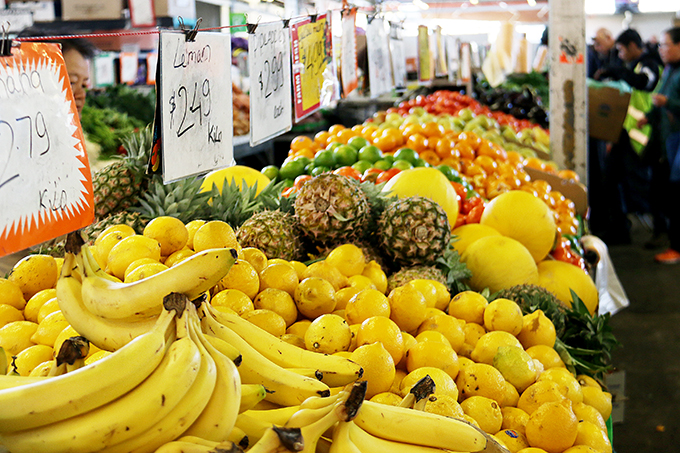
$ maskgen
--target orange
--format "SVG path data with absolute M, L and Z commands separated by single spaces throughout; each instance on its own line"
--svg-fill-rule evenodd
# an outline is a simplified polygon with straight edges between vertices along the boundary
M 319 145 L 319 146 L 324 147 L 328 144 L 328 140 L 331 134 L 329 132 L 325 131 L 321 131 L 314 135 L 314 142 Z
M 414 150 L 419 153 L 424 151 L 428 148 L 425 143 L 425 137 L 422 135 L 417 133 L 408 137 L 406 144 L 406 146 Z
M 296 136 L 291 142 L 290 149 L 294 151 L 299 151 L 304 148 L 311 148 L 313 141 L 309 137 L 305 136 Z
M 427 137 L 439 137 L 443 136 L 445 132 L 445 128 L 441 125 L 435 122 L 428 122 L 422 126 L 423 134 Z

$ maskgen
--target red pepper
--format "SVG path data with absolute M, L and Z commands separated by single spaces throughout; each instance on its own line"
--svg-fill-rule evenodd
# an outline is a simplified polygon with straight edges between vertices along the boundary
M 392 168 L 392 169 L 387 170 L 380 174 L 376 180 L 376 184 L 380 184 L 388 181 L 402 170 L 396 168 Z

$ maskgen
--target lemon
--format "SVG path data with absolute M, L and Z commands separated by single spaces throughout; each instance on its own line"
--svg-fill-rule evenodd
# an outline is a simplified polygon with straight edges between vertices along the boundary
M 61 346 L 66 339 L 71 337 L 80 336 L 80 334 L 70 325 L 66 326 L 57 336 L 53 345 L 54 354 L 55 358 L 59 351 Z M 91 351 L 96 348 L 94 345 L 90 344 Z
M 41 344 L 53 347 L 56 339 L 61 332 L 63 330 L 69 325 L 62 312 L 59 310 L 51 313 L 40 322 L 36 331 L 31 338 L 31 341 L 37 344 Z
M 385 273 L 377 262 L 372 260 L 366 264 L 362 273 L 365 276 L 371 279 L 377 290 L 384 294 L 386 292 L 388 283 L 387 282 L 387 277 Z
M 606 422 L 598 410 L 591 406 L 581 402 L 582 403 L 576 403 L 572 405 L 572 408 L 579 421 L 587 421 L 595 425 L 602 430 L 605 431 L 607 430 Z
M 273 335 L 277 337 L 280 337 L 285 334 L 286 328 L 285 322 L 281 316 L 271 310 L 261 309 L 255 309 L 257 310 L 247 311 L 242 315 L 242 318 L 247 320 Z
M 575 445 L 571 447 L 563 451 L 565 452 L 562 453 L 601 453 L 602 451 L 601 450 L 597 450 L 589 446 L 585 445 Z M 535 450 L 540 450 L 540 452 L 535 452 L 537 453 L 541 453 L 545 451 L 543 450 L 537 449 Z M 532 452 L 524 452 L 524 450 L 521 452 L 526 453 L 534 453 Z
M 168 266 L 159 262 L 155 262 L 153 263 L 147 263 L 136 267 L 128 273 L 128 275 L 124 277 L 124 282 L 129 283 L 141 280 L 164 271 L 168 269 Z
M 33 295 L 42 290 L 54 287 L 58 277 L 56 260 L 51 255 L 33 254 L 25 257 L 16 263 L 10 272 L 8 280 L 18 286 L 22 292 L 25 300 L 30 299 Z
M 64 259 L 63 257 L 55 257 L 55 261 L 57 265 L 57 275 L 60 276 L 63 265 Z
M 438 331 L 434 330 L 425 330 L 418 333 L 415 337 L 416 341 L 420 343 L 421 342 L 425 342 L 432 341 L 442 343 L 446 345 L 451 349 L 451 344 L 444 334 Z
M 56 361 L 53 359 L 44 361 L 36 366 L 29 375 L 29 377 L 44 377 L 48 375 Z
M 362 379 L 367 380 L 367 389 L 365 397 L 369 399 L 375 395 L 389 390 L 395 377 L 395 364 L 391 356 L 381 343 L 378 342 L 357 347 L 352 353 L 350 359 L 362 367 L 364 371 Z
M 143 235 L 158 241 L 161 248 L 161 255 L 166 257 L 175 252 L 184 248 L 187 243 L 189 234 L 183 222 L 175 217 L 167 216 L 159 216 L 148 222 L 143 231 Z
M 197 230 L 207 222 L 204 220 L 196 219 L 189 222 L 185 225 L 188 234 L 186 246 L 194 251 L 194 237 Z
M 22 312 L 18 309 L 11 305 L 4 304 L 0 306 L 0 328 L 7 324 L 11 322 L 20 321 L 24 321 L 24 316 Z
M 104 236 L 100 236 L 100 242 L 96 245 L 89 248 L 96 261 L 102 269 L 106 269 L 108 262 L 108 256 L 112 248 L 122 240 L 128 237 L 135 236 L 134 231 L 131 234 L 119 231 L 114 231 Z
M 56 299 L 56 289 L 51 288 L 49 289 L 41 290 L 29 299 L 24 309 L 24 316 L 26 320 L 31 321 L 37 323 L 38 315 L 40 309 L 44 303 L 51 299 Z
M 294 323 L 287 328 L 286 334 L 291 334 L 296 335 L 302 338 L 304 338 L 306 331 L 309 327 L 312 321 L 307 319 L 303 319 Z
M 340 270 L 325 261 L 321 261 L 310 264 L 305 270 L 303 274 L 303 278 L 318 277 L 326 280 L 331 283 L 335 291 L 337 291 L 349 285 L 348 278 L 341 273 Z
M 44 303 L 39 310 L 37 318 L 37 322 L 40 323 L 50 314 L 60 310 L 57 297 L 55 297 Z
M 398 395 L 400 391 L 400 389 L 401 383 L 403 379 L 408 373 L 404 370 L 400 369 L 396 369 L 395 373 L 395 377 L 389 391 L 390 392 Z
M 253 303 L 249 297 L 246 294 L 239 290 L 233 289 L 226 289 L 215 294 L 211 299 L 210 303 L 215 307 L 225 307 L 229 308 L 235 312 L 240 316 L 249 311 L 253 311 L 255 308 Z M 259 308 L 265 308 L 264 306 Z
M 435 308 L 437 304 L 438 298 L 438 291 L 435 285 L 433 280 L 420 279 L 416 279 L 407 283 L 407 286 L 411 286 L 418 291 L 425 297 L 426 303 L 428 308 Z
M 300 337 L 297 335 L 292 334 L 288 334 L 286 333 L 280 337 L 281 339 L 282 340 L 288 343 L 300 348 L 301 349 L 306 349 L 305 341 L 304 338 Z
M 424 320 L 426 315 L 427 303 L 425 297 L 418 291 L 412 287 L 402 286 L 391 291 L 388 297 L 390 306 L 390 319 L 394 320 L 401 330 L 408 332 L 415 332 Z
M 366 288 L 359 289 L 359 288 L 350 286 L 341 289 L 335 293 L 336 306 L 336 310 L 344 310 L 349 300 L 364 289 Z
M 125 270 L 123 278 L 124 282 L 128 277 L 129 273 L 140 266 L 147 264 L 153 264 L 160 263 L 160 261 L 153 259 L 155 258 L 145 257 L 132 261 Z
M 23 310 L 26 304 L 26 300 L 20 288 L 14 283 L 4 278 L 0 278 L 0 305 L 9 305 L 19 310 Z
M 574 403 L 578 403 L 583 402 L 583 395 L 582 388 L 572 373 L 565 368 L 551 368 L 542 372 L 538 378 L 539 381 L 544 380 L 549 380 L 557 383 L 567 388 L 566 396 Z
M 99 350 L 93 354 L 87 357 L 86 357 L 84 361 L 86 366 L 91 364 L 106 357 L 111 354 L 112 354 L 112 352 L 104 350 Z
M 243 253 L 244 259 L 250 263 L 258 274 L 267 266 L 268 262 L 267 257 L 264 252 L 256 248 L 252 247 L 243 248 Z
M 527 422 L 529 418 L 529 414 L 522 410 L 516 407 L 507 406 L 501 408 L 503 419 L 501 429 L 511 429 L 525 435 L 525 427 Z
M 50 361 L 53 357 L 53 351 L 52 347 L 45 345 L 39 344 L 28 347 L 17 354 L 15 362 L 16 371 L 22 376 L 29 376 L 35 367 L 46 361 Z
M 174 252 L 168 256 L 163 262 L 167 267 L 171 267 L 188 258 L 194 255 L 196 253 L 189 248 L 184 248 Z
M 511 406 L 516 408 L 519 398 L 519 393 L 515 386 L 509 382 L 505 380 L 505 392 L 503 400 L 502 407 Z
M 242 291 L 252 300 L 256 297 L 259 291 L 268 287 L 275 287 L 286 290 L 297 285 L 297 280 L 292 278 L 288 269 L 279 265 L 270 269 L 269 266 L 263 272 L 267 271 L 266 278 L 266 282 L 261 280 L 262 276 L 258 274 L 254 267 L 247 261 L 241 259 L 237 259 L 230 269 L 226 276 L 221 279 L 215 289 L 219 291 L 226 289 L 236 289 Z
M 591 406 L 598 410 L 604 419 L 607 420 L 611 414 L 612 410 L 612 395 L 608 392 L 603 391 L 594 387 L 582 387 L 583 399 L 583 403 Z
M 489 365 L 481 363 L 470 363 L 462 367 L 457 379 L 456 380 L 461 396 L 465 399 L 474 396 L 483 396 L 497 401 L 499 405 L 503 404 L 506 390 L 503 375 L 496 369 Z
M 358 329 L 356 342 L 358 347 L 359 346 L 376 342 L 381 342 L 385 348 L 391 355 L 395 364 L 399 363 L 404 353 L 404 341 L 401 331 L 395 322 L 388 318 L 383 316 L 373 316 L 363 321 Z
M 594 387 L 600 389 L 601 389 L 601 386 L 598 381 L 591 377 L 586 375 L 580 374 L 582 375 L 577 375 L 576 378 L 581 386 L 585 386 Z
M 541 344 L 536 345 L 526 349 L 526 352 L 534 359 L 538 360 L 546 370 L 555 367 L 565 367 L 565 365 L 558 353 L 552 347 Z
M 449 395 L 433 395 L 435 394 L 429 396 L 423 410 L 426 412 L 433 413 L 440 415 L 457 418 L 461 418 L 465 415 L 462 408 L 456 399 Z
M 350 324 L 350 328 L 352 335 L 350 346 L 348 350 L 348 351 L 352 352 L 357 348 L 357 344 L 358 332 L 361 325 L 359 324 Z
M 282 290 L 274 288 L 267 288 L 257 294 L 253 302 L 254 308 L 260 309 L 261 308 L 272 310 L 282 316 L 288 327 L 295 323 L 298 317 L 298 310 L 294 301 L 290 294 Z
M 327 280 L 317 277 L 308 277 L 301 281 L 294 292 L 294 300 L 300 314 L 310 319 L 314 319 L 324 314 L 332 313 L 335 309 L 335 291 L 333 287 Z
M 561 301 L 568 306 L 572 306 L 572 300 L 571 289 L 575 292 L 583 302 L 588 309 L 591 315 L 597 311 L 599 297 L 597 288 L 591 277 L 580 268 L 569 263 L 555 260 L 540 262 L 538 268 L 538 285 L 543 287 L 554 294 Z
M 543 404 L 549 402 L 560 402 L 566 399 L 566 388 L 552 381 L 545 380 L 543 381 L 537 381 L 526 389 L 520 396 L 517 406 L 518 408 L 523 410 L 530 415 Z
M 414 385 L 421 379 L 427 375 L 435 382 L 435 388 L 434 395 L 448 395 L 457 400 L 459 392 L 455 382 L 448 373 L 438 368 L 426 366 L 410 371 L 402 380 L 400 387 L 400 393 L 402 396 L 406 396 Z
M 556 402 L 548 402 L 543 404 L 534 411 L 530 416 L 526 426 L 526 438 L 531 446 L 542 448 L 549 453 L 560 453 L 573 445 L 576 439 L 578 432 L 578 421 L 571 407 L 571 403 L 567 400 Z
M 464 327 L 464 322 L 451 316 L 444 314 L 440 314 L 428 318 L 420 324 L 417 331 L 417 335 L 427 331 L 433 331 L 441 333 L 448 341 L 452 349 L 457 353 L 461 348 L 465 340 Z
M 532 447 L 526 447 L 516 452 L 519 453 L 547 453 L 546 451 L 540 448 Z M 568 451 L 570 450 L 565 450 L 565 453 Z M 579 452 L 582 453 L 584 452 Z
M 409 349 L 413 346 L 418 343 L 414 336 L 406 332 L 402 332 L 402 336 L 404 344 L 403 351 L 402 359 L 398 362 L 396 366 L 398 370 L 407 371 L 407 353 Z
M 294 260 L 289 262 L 289 263 L 295 270 L 298 276 L 298 279 L 301 280 L 304 278 L 303 276 L 307 268 L 307 265 L 299 261 Z
M 438 368 L 444 371 L 453 379 L 457 377 L 459 370 L 458 356 L 452 348 L 440 342 L 420 342 L 410 347 L 406 354 L 407 356 L 407 370 L 411 372 L 419 368 L 426 366 Z
M 466 343 L 474 347 L 479 339 L 487 332 L 485 328 L 481 325 L 476 323 L 467 323 L 463 326 L 463 330 L 465 334 L 465 343 Z
M 472 291 L 464 291 L 453 297 L 450 302 L 447 309 L 448 314 L 459 319 L 463 320 L 467 323 L 474 323 L 482 325 L 484 324 L 484 312 L 489 302 L 479 293 Z
M 126 224 L 115 224 L 107 227 L 101 231 L 94 241 L 94 245 L 99 245 L 105 236 L 111 233 L 118 233 L 123 235 L 123 237 L 131 236 L 136 234 L 135 230 L 130 226 Z
M 434 307 L 428 307 L 426 310 L 426 319 L 439 315 L 446 315 L 446 313 L 445 312 Z
M 403 398 L 399 395 L 391 392 L 383 392 L 377 394 L 370 398 L 370 401 L 382 404 L 394 406 L 399 406 Z
M 377 289 L 375 285 L 371 279 L 363 275 L 355 275 L 348 278 L 348 283 L 350 288 L 354 288 L 359 290 L 368 289 L 368 288 L 373 289 Z
M 452 235 L 455 236 L 455 240 L 452 241 L 451 246 L 462 255 L 469 245 L 476 241 L 478 239 L 488 236 L 498 236 L 501 234 L 496 230 L 489 226 L 476 223 L 471 224 L 467 224 L 459 226 L 452 231 Z
M 480 428 L 487 433 L 492 434 L 496 433 L 501 429 L 502 421 L 502 415 L 501 408 L 497 401 L 483 396 L 472 396 L 462 401 L 461 406 L 465 414 L 476 420 Z
M 500 429 L 502 430 L 494 434 L 494 437 L 504 445 L 511 453 L 515 453 L 523 448 L 527 448 L 529 445 L 524 434 L 514 430 L 510 429 Z
M 516 346 L 521 348 L 521 345 L 517 338 L 508 332 L 500 331 L 491 331 L 483 335 L 477 342 L 471 354 L 470 358 L 474 361 L 489 364 L 493 364 L 493 359 L 496 354 L 499 347 L 502 346 Z
M 193 239 L 193 248 L 196 253 L 205 250 L 215 248 L 234 248 L 238 252 L 242 250 L 238 243 L 235 232 L 230 225 L 223 221 L 215 220 L 206 223 L 199 227 L 194 234 Z
M 130 264 L 134 261 L 141 258 L 151 258 L 159 262 L 161 257 L 159 244 L 156 240 L 140 235 L 135 235 L 123 239 L 112 247 L 107 259 L 107 272 L 123 280 L 125 271 Z
M 31 339 L 38 327 L 38 324 L 30 321 L 16 321 L 5 325 L 0 330 L 0 345 L 4 350 L 9 359 L 8 362 L 11 362 L 11 356 L 16 355 L 23 350 L 35 344 Z
M 328 354 L 332 354 L 339 351 L 344 351 L 348 350 L 351 343 L 352 332 L 349 325 L 346 320 L 337 315 L 331 314 L 323 314 L 312 321 L 305 333 L 304 342 L 307 350 Z
M 484 326 L 487 331 L 506 331 L 516 336 L 521 332 L 523 324 L 523 314 L 521 309 L 517 303 L 511 300 L 503 298 L 499 298 L 489 303 L 484 312 Z
M 260 273 L 260 290 L 263 290 L 267 288 L 276 288 L 287 292 L 293 297 L 299 284 L 299 280 L 296 272 L 290 265 L 269 261 L 270 264 Z
M 556 340 L 556 331 L 554 325 L 550 319 L 544 314 L 542 310 L 538 310 L 523 316 L 523 325 L 521 330 L 517 337 L 524 348 L 529 348 L 538 345 L 544 345 L 552 348 Z
M 373 316 L 381 316 L 390 317 L 391 313 L 390 303 L 387 297 L 382 293 L 375 289 L 364 289 L 355 295 L 346 303 L 345 310 L 347 321 L 351 324 L 359 324 Z
M 360 248 L 353 244 L 343 244 L 333 249 L 326 258 L 327 263 L 337 268 L 344 276 L 349 277 L 357 275 L 361 275 L 365 268 L 366 262 L 363 252 Z

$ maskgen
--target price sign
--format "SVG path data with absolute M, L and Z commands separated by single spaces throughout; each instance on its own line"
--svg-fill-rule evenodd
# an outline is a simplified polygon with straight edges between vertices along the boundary
M 232 164 L 233 158 L 232 138 L 233 132 L 231 71 L 231 43 L 229 34 L 215 33 L 198 33 L 194 41 L 187 41 L 183 33 L 162 31 L 160 35 L 159 69 L 159 96 L 161 123 L 161 160 L 163 180 L 169 182 Z
M 94 203 L 90 168 L 83 142 L 83 135 L 62 54 L 56 44 L 21 43 L 20 48 L 12 48 L 12 57 L 0 57 L 0 256 L 21 250 L 86 226 L 94 220 Z
M 341 72 L 342 85 L 344 96 L 346 96 L 358 87 L 357 55 L 356 42 L 356 8 L 349 10 L 343 10 L 342 17 Z
M 442 30 L 441 26 L 437 26 L 435 30 L 435 35 L 436 57 L 436 77 L 442 77 L 447 75 L 447 65 L 446 56 L 444 48 L 444 39 L 442 35 Z
M 381 94 L 389 91 L 393 88 L 388 39 L 383 20 L 379 18 L 375 18 L 367 25 L 366 36 L 370 90 L 370 94 L 372 98 L 376 98 Z
M 324 72 L 331 63 L 332 55 L 331 32 L 327 14 L 317 16 L 313 23 L 310 17 L 302 18 L 291 26 L 291 34 L 293 69 L 292 73 L 293 79 L 295 110 L 295 119 L 298 121 L 319 109 L 321 105 L 321 95 L 324 84 Z
M 389 42 L 394 83 L 396 87 L 405 87 L 407 78 L 406 62 L 404 50 L 404 45 L 402 35 L 402 27 L 397 24 L 390 23 L 390 29 Z
M 448 65 L 448 80 L 453 83 L 457 82 L 459 77 L 458 78 L 460 55 L 460 43 L 456 37 L 450 36 L 446 36 L 446 50 Z
M 253 33 L 249 35 L 248 54 L 250 81 L 250 144 L 256 145 L 292 129 L 292 119 L 291 69 L 290 64 L 291 53 L 289 31 L 281 22 L 274 22 L 259 25 Z
M 427 27 L 422 25 L 418 27 L 418 39 L 417 43 L 418 47 L 418 63 L 419 81 L 423 82 L 427 82 L 431 80 L 433 71 L 432 71 L 429 35 L 429 31 Z

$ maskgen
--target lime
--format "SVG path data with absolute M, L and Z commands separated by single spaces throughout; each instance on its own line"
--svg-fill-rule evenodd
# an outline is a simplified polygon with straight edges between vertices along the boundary
M 337 146 L 333 151 L 334 162 L 336 167 L 350 166 L 356 162 L 358 153 L 353 147 L 346 145 Z
M 383 155 L 382 159 L 385 160 L 390 163 L 391 166 L 394 163 L 395 159 L 393 155 L 391 154 L 386 154 L 384 155 Z
M 436 168 L 446 176 L 449 181 L 454 181 L 455 179 L 453 178 L 459 177 L 459 176 L 458 172 L 451 167 L 447 165 L 440 165 L 436 167 Z
M 317 176 L 323 173 L 329 172 L 332 168 L 325 166 L 315 166 L 311 171 L 310 175 L 313 176 Z
M 332 151 L 339 146 L 342 146 L 343 144 L 339 142 L 332 142 L 328 144 L 325 149 L 331 151 Z
M 359 150 L 358 155 L 358 159 L 367 161 L 371 163 L 374 163 L 383 158 L 382 151 L 378 147 L 369 144 L 369 145 L 363 147 Z
M 414 164 L 413 163 L 414 167 L 429 167 L 430 165 L 425 160 L 421 158 L 417 158 Z
M 380 159 L 382 160 L 379 160 L 373 164 L 373 168 L 376 168 L 382 170 L 388 170 L 392 167 L 392 163 L 385 159 Z
M 303 168 L 312 163 L 312 159 L 306 156 L 298 156 L 293 159 L 294 162 L 302 162 L 303 164 Z
M 315 162 L 312 162 L 307 165 L 306 165 L 304 170 L 304 174 L 308 175 L 312 173 L 310 172 L 317 166 L 313 163 Z
M 394 157 L 395 161 L 398 160 L 404 160 L 408 162 L 413 165 L 416 165 L 417 161 L 419 157 L 418 153 L 414 149 L 404 147 L 399 149 L 394 153 Z
M 282 181 L 283 183 L 284 188 L 293 187 L 294 185 L 294 180 L 289 178 L 287 178 Z
M 355 169 L 362 173 L 362 174 L 367 170 L 372 167 L 372 163 L 366 160 L 359 160 L 351 166 Z
M 302 160 L 294 159 L 283 163 L 279 171 L 279 177 L 283 179 L 289 179 L 293 180 L 298 176 L 304 173 L 305 167 L 308 163 L 306 163 Z
M 347 144 L 353 148 L 358 151 L 364 147 L 371 144 L 364 137 L 360 136 L 356 136 L 349 139 L 349 140 Z
M 406 170 L 414 168 L 412 164 L 408 161 L 399 159 L 400 160 L 395 160 L 394 165 L 393 163 L 392 168 L 397 168 L 401 170 Z
M 268 177 L 271 181 L 278 177 L 279 173 L 279 168 L 274 165 L 269 165 L 267 166 L 266 166 L 261 169 L 261 173 Z
M 314 157 L 314 163 L 316 167 L 322 166 L 330 168 L 334 165 L 333 151 L 328 149 L 324 149 L 317 152 Z

